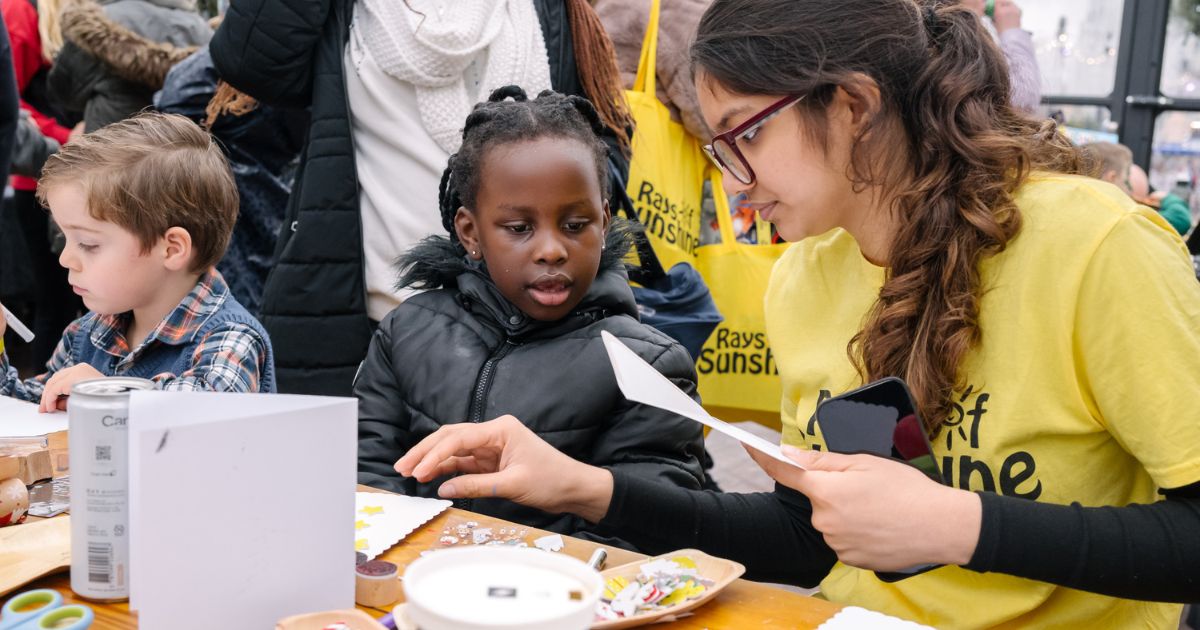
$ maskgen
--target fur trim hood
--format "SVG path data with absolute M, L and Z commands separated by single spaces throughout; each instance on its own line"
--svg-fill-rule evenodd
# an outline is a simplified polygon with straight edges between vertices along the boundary
M 103 63 L 112 73 L 121 78 L 156 90 L 161 89 L 166 75 L 170 68 L 195 52 L 197 47 L 177 47 L 169 43 L 159 43 L 138 34 L 108 17 L 103 7 L 95 2 L 88 1 L 68 4 L 62 11 L 61 22 L 64 38 Z M 183 0 L 143 0 L 160 7 L 184 10 L 184 5 L 191 5 L 187 10 L 194 10 L 194 2 Z

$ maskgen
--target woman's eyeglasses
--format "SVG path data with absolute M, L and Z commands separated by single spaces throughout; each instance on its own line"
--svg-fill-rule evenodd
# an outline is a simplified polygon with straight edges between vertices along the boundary
M 737 145 L 737 141 L 754 133 L 764 124 L 787 108 L 803 100 L 804 96 L 787 96 L 774 103 L 733 129 L 714 136 L 710 144 L 703 146 L 704 150 L 716 164 L 743 184 L 752 185 L 756 180 L 756 175 Z

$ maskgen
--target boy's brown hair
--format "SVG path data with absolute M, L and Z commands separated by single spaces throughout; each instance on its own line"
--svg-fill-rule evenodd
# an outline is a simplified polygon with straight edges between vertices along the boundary
M 84 188 L 90 216 L 113 223 L 134 234 L 147 253 L 171 226 L 183 228 L 190 234 L 194 252 L 190 270 L 198 273 L 214 266 L 224 254 L 234 227 L 239 205 L 236 185 L 225 157 L 210 135 L 189 119 L 175 114 L 143 113 L 87 134 L 67 144 L 46 162 L 37 189 L 38 200 L 47 207 L 47 191 L 59 185 L 78 184 Z
M 1087 161 L 1088 175 L 1097 179 L 1104 179 L 1110 173 L 1115 173 L 1118 183 L 1126 179 L 1133 162 L 1132 153 L 1130 149 L 1124 145 L 1107 142 L 1094 142 L 1083 146 L 1081 150 Z

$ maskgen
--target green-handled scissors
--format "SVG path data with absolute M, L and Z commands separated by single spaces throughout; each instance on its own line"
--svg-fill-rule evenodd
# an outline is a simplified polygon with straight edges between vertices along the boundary
M 84 630 L 90 627 L 94 619 L 94 611 L 88 606 L 76 604 L 63 605 L 64 599 L 58 591 L 50 589 L 38 589 L 22 593 L 8 600 L 0 611 L 0 630 Z

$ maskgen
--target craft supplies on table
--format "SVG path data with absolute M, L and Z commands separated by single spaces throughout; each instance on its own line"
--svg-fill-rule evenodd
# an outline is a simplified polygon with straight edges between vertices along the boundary
M 0 611 L 0 630 L 37 630 L 44 629 L 67 630 L 84 630 L 90 627 L 94 619 L 94 611 L 88 606 L 75 604 L 65 605 L 62 594 L 53 589 L 38 589 L 19 594 L 8 600 Z
M 694 549 L 685 549 L 613 568 L 602 572 L 605 588 L 597 607 L 593 630 L 613 630 L 666 621 L 683 616 L 714 598 L 718 593 L 744 573 L 745 569 L 740 563 L 715 557 Z
M 564 542 L 561 536 L 556 534 L 546 535 L 533 539 L 528 528 L 519 526 L 505 527 L 496 527 L 489 525 L 482 525 L 476 521 L 459 519 L 447 522 L 441 530 L 441 534 L 429 550 L 421 552 L 422 556 L 441 549 L 477 546 L 501 546 L 521 548 L 533 547 L 548 551 L 557 551 L 562 549 Z
M 68 511 L 70 504 L 70 481 L 68 476 L 36 483 L 29 487 L 29 504 L 28 515 L 41 518 L 49 518 Z
M 373 559 L 402 540 L 411 533 L 441 513 L 452 505 L 452 501 L 399 495 L 387 493 L 357 492 L 355 496 L 355 551 L 363 553 L 368 561 Z
M 423 630 L 568 629 L 583 630 L 591 625 L 603 586 L 599 574 L 579 560 L 563 554 L 542 552 L 535 549 L 485 545 L 448 549 L 423 556 L 409 565 L 403 580 L 406 601 L 405 614 Z
M 381 608 L 392 605 L 400 598 L 402 590 L 398 568 L 394 563 L 378 560 L 371 560 L 358 565 L 356 571 L 355 601 L 358 605 L 375 608 Z

